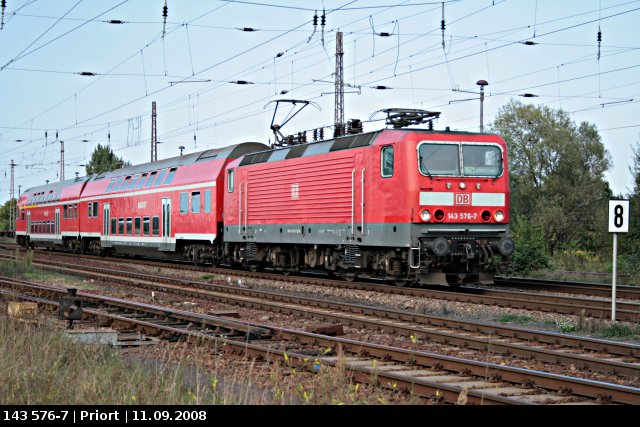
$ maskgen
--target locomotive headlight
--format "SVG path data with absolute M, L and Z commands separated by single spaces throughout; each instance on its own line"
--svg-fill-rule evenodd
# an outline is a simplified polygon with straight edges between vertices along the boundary
M 420 217 L 422 221 L 426 222 L 430 220 L 431 216 L 430 212 L 427 210 L 425 209 L 420 212 Z
M 466 183 L 462 181 L 459 184 L 459 188 L 463 190 L 466 189 Z
M 501 210 L 499 210 L 494 213 L 494 217 L 497 222 L 501 222 L 505 219 L 504 214 Z

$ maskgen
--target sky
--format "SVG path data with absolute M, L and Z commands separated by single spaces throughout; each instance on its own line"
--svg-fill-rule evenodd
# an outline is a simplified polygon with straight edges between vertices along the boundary
M 60 150 L 64 143 L 64 178 L 86 175 L 84 168 L 97 144 L 109 145 L 119 157 L 136 165 L 150 161 L 151 104 L 157 104 L 158 160 L 192 152 L 249 141 L 272 143 L 271 122 L 281 123 L 292 113 L 290 105 L 280 106 L 274 118 L 274 101 L 282 98 L 312 101 L 281 129 L 284 135 L 326 126 L 325 136 L 332 135 L 337 32 L 343 32 L 344 119 L 361 119 L 367 132 L 384 128 L 384 108 L 415 108 L 442 112 L 435 128 L 477 132 L 480 124 L 479 80 L 486 80 L 483 120 L 485 130 L 509 100 L 567 111 L 576 123 L 586 121 L 595 125 L 614 164 L 605 176 L 615 194 L 627 194 L 634 188 L 629 168 L 633 149 L 640 141 L 640 0 L 459 0 L 440 2 L 413 0 L 317 0 L 297 1 L 167 0 L 166 24 L 163 15 L 164 0 L 6 0 L 0 35 L 0 204 L 9 199 L 11 160 L 15 161 L 15 192 L 61 179 Z

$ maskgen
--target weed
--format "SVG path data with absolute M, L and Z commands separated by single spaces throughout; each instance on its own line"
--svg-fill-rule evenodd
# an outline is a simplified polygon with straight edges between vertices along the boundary
M 502 316 L 499 320 L 501 322 L 505 323 L 510 322 L 514 323 L 523 324 L 529 323 L 534 321 L 534 319 L 532 318 L 527 316 L 523 316 L 506 314 Z

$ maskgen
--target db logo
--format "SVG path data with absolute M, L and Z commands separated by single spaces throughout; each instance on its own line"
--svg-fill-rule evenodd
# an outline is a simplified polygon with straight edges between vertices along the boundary
M 470 205 L 470 194 L 468 193 L 455 193 L 455 204 L 458 205 Z

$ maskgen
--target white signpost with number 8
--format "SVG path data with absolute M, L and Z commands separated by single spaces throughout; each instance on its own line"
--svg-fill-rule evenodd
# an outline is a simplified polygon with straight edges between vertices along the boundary
M 612 289 L 612 303 L 611 320 L 615 322 L 616 294 L 617 262 L 617 233 L 627 233 L 629 229 L 629 200 L 609 200 L 609 222 L 608 231 L 613 234 L 613 254 Z

